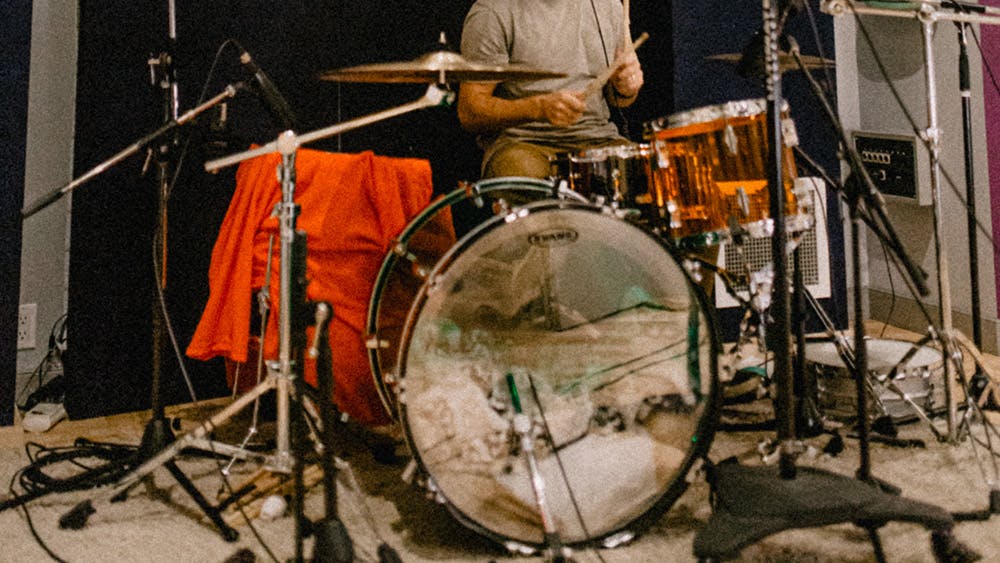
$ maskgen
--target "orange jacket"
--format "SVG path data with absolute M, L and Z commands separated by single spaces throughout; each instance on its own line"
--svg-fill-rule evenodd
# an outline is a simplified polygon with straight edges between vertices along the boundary
M 335 383 L 334 397 L 339 409 L 363 424 L 382 424 L 390 420 L 379 400 L 364 346 L 365 321 L 370 297 L 380 265 L 394 237 L 428 204 L 432 191 L 430 164 L 426 160 L 382 157 L 370 153 L 344 154 L 302 149 L 297 152 L 295 200 L 301 208 L 296 227 L 307 232 L 307 299 L 331 303 L 334 313 L 330 333 Z M 204 361 L 218 355 L 241 363 L 247 360 L 253 292 L 264 284 L 269 236 L 278 234 L 278 220 L 271 214 L 282 195 L 276 172 L 281 159 L 276 153 L 244 161 L 237 171 L 236 189 L 212 253 L 209 271 L 209 298 L 186 355 Z M 275 236 L 270 287 L 271 313 L 264 345 L 265 357 L 277 357 L 277 315 L 279 294 L 279 238 Z M 304 368 L 306 382 L 316 384 L 315 364 L 309 361 Z

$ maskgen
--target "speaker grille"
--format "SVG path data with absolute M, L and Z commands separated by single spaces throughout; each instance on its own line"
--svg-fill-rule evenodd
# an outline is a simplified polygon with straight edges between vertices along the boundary
M 808 189 L 813 195 L 814 225 L 800 236 L 798 248 L 800 253 L 800 265 L 804 282 L 815 298 L 830 298 L 829 253 L 826 218 L 824 214 L 826 207 L 826 192 L 825 183 L 819 178 L 806 177 L 796 179 L 796 189 Z M 748 289 L 744 280 L 748 263 L 751 272 L 759 271 L 772 262 L 772 242 L 770 238 L 748 238 L 744 244 L 742 250 L 731 244 L 724 244 L 720 247 L 718 266 L 732 273 L 739 283 L 734 289 L 746 298 Z M 717 278 L 715 296 L 717 308 L 727 308 L 739 306 L 724 288 L 722 280 Z M 794 260 L 788 259 L 788 275 L 793 274 Z

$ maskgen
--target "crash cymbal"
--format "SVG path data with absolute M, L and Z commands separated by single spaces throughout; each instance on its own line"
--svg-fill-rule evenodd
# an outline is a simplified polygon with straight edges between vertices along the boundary
M 806 68 L 811 70 L 835 66 L 835 61 L 811 55 L 800 55 Z M 799 66 L 792 55 L 786 52 L 779 52 L 779 70 L 783 73 L 789 71 L 799 70 Z M 710 60 L 726 62 L 739 66 L 741 63 L 743 55 L 739 53 L 725 53 L 706 57 L 706 60 Z
M 484 65 L 465 60 L 460 54 L 448 51 L 435 51 L 412 61 L 371 64 L 324 72 L 319 75 L 320 80 L 347 82 L 402 83 L 448 83 L 472 81 L 492 81 L 529 80 L 564 77 L 565 74 L 553 72 L 517 65 Z

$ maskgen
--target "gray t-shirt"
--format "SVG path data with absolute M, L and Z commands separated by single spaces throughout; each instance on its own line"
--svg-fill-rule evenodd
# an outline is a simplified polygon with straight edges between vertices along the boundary
M 477 0 L 465 18 L 460 53 L 469 61 L 487 64 L 514 64 L 568 74 L 565 78 L 504 82 L 498 85 L 495 95 L 509 100 L 562 89 L 583 91 L 593 78 L 608 68 L 623 40 L 623 7 L 619 0 Z M 500 146 L 509 142 L 521 140 L 554 145 L 586 145 L 621 137 L 616 126 L 609 121 L 610 110 L 601 90 L 587 98 L 587 110 L 578 122 L 563 129 L 544 122 L 532 122 L 509 128 L 498 134 L 481 136 L 479 142 L 487 152 L 486 158 Z

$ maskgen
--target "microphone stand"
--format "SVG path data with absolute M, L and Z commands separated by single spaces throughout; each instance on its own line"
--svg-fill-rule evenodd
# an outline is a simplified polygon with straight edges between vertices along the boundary
M 719 560 L 736 555 L 742 548 L 771 534 L 787 529 L 851 522 L 867 530 L 877 561 L 886 561 L 877 529 L 892 519 L 921 523 L 933 530 L 932 545 L 939 560 L 950 560 L 964 548 L 950 535 L 955 522 L 950 513 L 938 507 L 889 494 L 875 484 L 870 476 L 867 446 L 868 423 L 863 382 L 868 372 L 860 288 L 860 193 L 854 190 L 851 199 L 853 270 L 855 276 L 855 375 L 861 424 L 862 460 L 857 479 L 809 467 L 796 468 L 794 455 L 801 445 L 795 440 L 795 416 L 793 410 L 793 385 L 789 355 L 790 328 L 781 159 L 781 76 L 778 62 L 779 10 L 771 0 L 762 0 L 768 94 L 769 188 L 771 214 L 774 221 L 772 252 L 775 272 L 773 296 L 775 379 L 778 396 L 775 403 L 780 453 L 778 470 L 767 466 L 744 466 L 732 461 L 707 466 L 707 476 L 715 499 L 712 516 L 694 538 L 693 553 L 701 561 Z M 850 144 L 842 134 L 841 145 L 850 152 Z
M 953 327 L 950 288 L 950 279 L 946 250 L 940 239 L 940 235 L 944 230 L 940 188 L 940 132 L 938 127 L 937 98 L 933 41 L 937 20 L 948 20 L 961 23 L 1000 24 L 1000 10 L 986 6 L 948 0 L 925 0 L 916 5 L 901 4 L 900 9 L 880 8 L 858 5 L 846 0 L 823 0 L 822 11 L 835 16 L 852 13 L 856 16 L 863 14 L 914 19 L 921 23 L 924 42 L 925 85 L 927 100 L 927 127 L 917 132 L 927 148 L 930 164 L 930 187 L 933 201 L 935 254 L 938 279 L 940 334 L 938 338 L 942 348 L 944 388 L 947 411 L 947 440 L 954 443 L 958 436 L 957 395 L 954 391 L 953 372 L 962 373 L 956 366 L 951 366 L 953 352 L 957 349 Z M 950 13 L 939 10 L 944 6 L 957 7 L 957 11 Z M 969 200 L 969 213 L 973 213 L 974 201 Z M 978 314 L 978 307 L 974 305 L 973 315 Z M 970 256 L 970 262 L 974 262 L 974 256 Z
M 972 333 L 973 343 L 978 349 L 982 349 L 982 327 L 980 305 L 980 294 L 978 260 L 978 244 L 976 212 L 976 195 L 971 113 L 971 92 L 967 34 L 967 22 L 955 22 L 958 31 L 959 59 L 959 89 L 962 109 L 963 143 L 966 189 L 967 229 L 969 266 Z M 977 362 L 976 369 L 971 379 L 970 386 L 972 391 L 984 392 L 990 381 Z
M 155 156 L 157 165 L 157 218 L 158 224 L 154 241 L 153 262 L 155 275 L 156 293 L 152 303 L 151 366 L 152 371 L 150 404 L 151 418 L 146 427 L 136 454 L 139 459 L 144 459 L 158 451 L 175 438 L 165 414 L 165 399 L 163 395 L 163 359 L 168 283 L 168 204 L 171 185 L 170 175 L 174 167 L 173 158 L 178 141 L 176 134 L 162 137 Z M 167 123 L 178 118 L 179 99 L 174 60 L 174 54 L 177 41 L 175 0 L 168 0 L 168 43 L 166 49 L 159 54 L 157 58 L 149 60 L 151 79 L 154 85 L 159 85 L 163 92 L 163 122 Z

